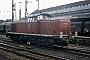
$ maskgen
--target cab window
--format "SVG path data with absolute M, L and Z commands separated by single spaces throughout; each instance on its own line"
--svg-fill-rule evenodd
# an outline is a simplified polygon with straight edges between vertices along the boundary
M 28 22 L 33 22 L 34 20 L 34 18 L 30 18 L 32 17 L 28 18 Z
M 43 19 L 43 16 L 41 14 L 39 17 L 38 15 L 38 20 Z

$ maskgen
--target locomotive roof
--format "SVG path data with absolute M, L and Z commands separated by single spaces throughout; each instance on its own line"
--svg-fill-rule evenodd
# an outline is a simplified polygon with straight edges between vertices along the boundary
M 47 19 L 41 19 L 41 21 L 55 21 L 53 20 L 57 21 L 55 20 L 65 21 L 63 20 L 67 21 L 71 21 L 70 20 L 69 18 L 53 18 L 49 19 L 45 20 Z
M 13 22 L 4 22 L 0 24 L 1 25 L 9 25 Z

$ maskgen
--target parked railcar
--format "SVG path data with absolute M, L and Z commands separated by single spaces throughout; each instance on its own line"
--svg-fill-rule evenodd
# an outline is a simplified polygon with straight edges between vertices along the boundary
M 4 22 L 0 24 L 0 32 L 3 33 L 10 32 L 10 26 L 11 22 Z
M 66 18 L 51 19 L 50 20 L 51 16 L 47 14 L 42 14 L 40 15 L 33 15 L 28 17 L 28 21 L 25 20 L 11 23 L 11 32 L 9 32 L 5 35 L 8 37 L 10 37 L 10 39 L 17 41 L 28 42 L 28 41 L 32 43 L 30 44 L 33 44 L 43 46 L 49 46 L 50 47 L 55 45 L 64 46 L 62 45 L 67 45 L 67 41 L 65 39 L 61 38 L 60 37 L 60 32 L 63 32 L 63 35 L 68 35 L 69 31 L 71 30 L 70 25 L 70 20 Z
M 76 30 L 77 31 L 79 36 L 83 36 L 82 35 L 86 36 L 90 36 L 90 21 L 85 22 L 84 27 L 84 32 L 81 32 L 81 21 L 79 22 L 72 22 L 71 25 L 71 27 L 72 25 L 71 30 L 74 35 Z

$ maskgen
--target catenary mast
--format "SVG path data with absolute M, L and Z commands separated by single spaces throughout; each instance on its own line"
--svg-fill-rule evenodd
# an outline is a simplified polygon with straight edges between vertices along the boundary
M 14 1 L 12 0 L 12 23 L 14 20 Z

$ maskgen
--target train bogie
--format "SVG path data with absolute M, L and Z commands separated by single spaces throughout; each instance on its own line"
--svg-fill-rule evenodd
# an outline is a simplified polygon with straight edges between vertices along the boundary
M 57 37 L 50 35 L 46 36 L 48 35 L 38 34 L 28 34 L 22 33 L 24 34 L 20 33 L 19 34 L 17 33 L 16 33 L 11 32 L 6 34 L 8 38 L 8 36 L 9 36 L 11 40 L 17 41 L 20 42 L 24 42 L 25 43 L 30 42 L 32 44 L 39 46 L 52 47 L 55 45 L 63 46 L 67 46 L 67 42 L 64 40 L 62 39 L 64 38 Z

